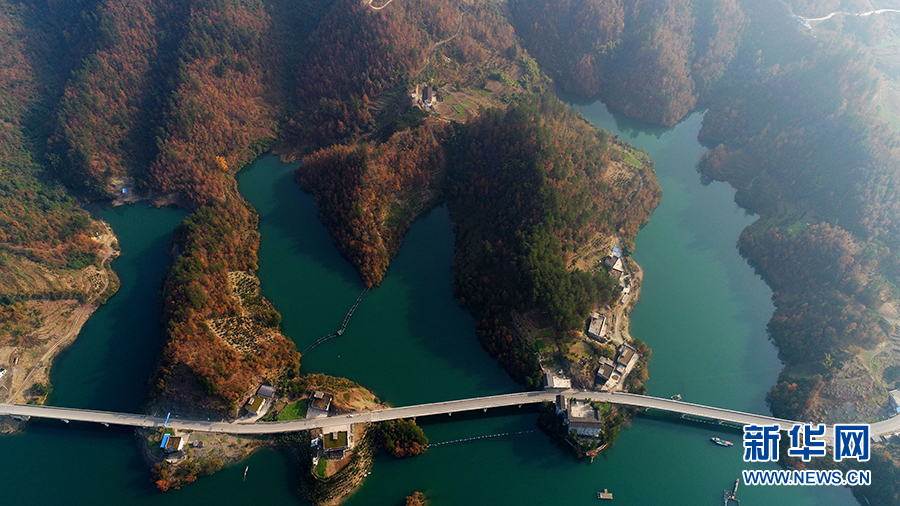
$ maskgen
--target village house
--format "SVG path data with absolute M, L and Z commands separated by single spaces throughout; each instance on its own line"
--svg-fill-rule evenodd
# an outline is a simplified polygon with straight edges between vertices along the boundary
M 596 374 L 595 385 L 601 389 L 613 386 L 617 383 L 620 376 L 616 371 L 614 362 L 606 357 L 599 357 L 599 367 Z
M 328 413 L 334 396 L 320 391 L 315 391 L 310 398 L 308 406 L 310 410 L 315 410 Z
M 558 394 L 556 397 L 556 403 L 555 401 L 556 409 L 556 414 L 560 414 L 566 412 L 568 408 L 568 402 L 566 398 L 563 394 Z
M 890 400 L 891 406 L 900 415 L 900 390 L 895 389 L 889 391 Z
M 263 414 L 266 398 L 258 395 L 254 395 L 256 396 L 251 397 L 246 407 L 249 413 L 255 416 Z
M 596 312 L 591 312 L 591 319 L 588 328 L 587 335 L 592 338 L 601 342 L 605 342 L 606 326 L 607 317 Z
M 352 426 L 348 425 L 343 426 L 331 428 L 329 432 L 324 434 L 319 438 L 324 456 L 329 459 L 341 459 L 345 456 L 345 452 L 350 450 L 354 447 Z
M 555 375 L 549 371 L 545 371 L 543 376 L 543 380 L 544 388 L 555 389 L 566 389 L 571 388 L 571 381 L 570 379 Z
M 564 424 L 567 424 L 570 431 L 575 431 L 577 435 L 584 437 L 591 437 L 596 438 L 600 437 L 603 427 L 601 416 L 597 410 L 592 406 L 590 402 L 573 400 L 567 407 Z
M 182 436 L 177 436 L 173 434 L 164 434 L 162 439 L 161 446 L 167 453 L 176 452 L 181 452 L 188 441 L 189 436 L 186 434 Z
M 637 352 L 635 348 L 627 344 L 623 344 L 618 347 L 617 351 L 617 355 L 615 360 L 617 365 L 621 365 L 623 368 L 628 366 L 630 362 L 638 356 Z
M 604 265 L 608 270 L 611 276 L 618 280 L 624 273 L 624 263 L 619 253 L 615 253 L 607 257 L 604 261 Z
M 426 85 L 423 90 L 422 95 L 422 100 L 424 105 L 429 106 L 433 105 L 435 98 L 434 90 L 430 86 Z
M 267 385 L 261 385 L 257 391 L 257 395 L 267 399 L 271 399 L 274 395 L 276 390 L 273 386 Z

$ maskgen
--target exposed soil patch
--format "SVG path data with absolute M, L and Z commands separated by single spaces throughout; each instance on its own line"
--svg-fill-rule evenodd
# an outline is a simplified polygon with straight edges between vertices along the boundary
M 89 317 L 118 287 L 118 279 L 108 267 L 109 261 L 117 255 L 116 239 L 107 223 L 97 223 L 105 231 L 94 238 L 100 245 L 100 269 L 92 265 L 76 271 L 51 269 L 22 257 L 14 256 L 7 257 L 0 268 L 0 293 L 11 293 L 34 298 L 25 302 L 26 309 L 35 316 L 37 325 L 13 335 L 0 335 L 0 366 L 8 370 L 0 380 L 0 398 L 9 403 L 42 402 L 48 390 L 32 388 L 38 384 L 49 385 L 49 372 L 52 361 L 60 351 L 73 342 Z M 70 297 L 57 297 L 68 293 Z

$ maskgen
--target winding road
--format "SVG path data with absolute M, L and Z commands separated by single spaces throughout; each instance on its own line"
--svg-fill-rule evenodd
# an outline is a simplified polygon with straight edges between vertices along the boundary
M 853 13 L 841 11 L 832 12 L 826 16 L 817 18 L 805 18 L 801 16 L 801 18 L 809 22 L 815 22 L 824 21 L 829 19 L 835 16 L 840 15 L 862 17 L 869 16 L 874 14 L 889 13 L 900 13 L 900 10 L 894 9 L 880 9 L 861 13 Z

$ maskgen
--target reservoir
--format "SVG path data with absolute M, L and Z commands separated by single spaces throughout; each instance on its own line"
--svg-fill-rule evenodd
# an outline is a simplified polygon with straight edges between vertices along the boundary
M 722 183 L 704 184 L 695 166 L 703 150 L 696 142 L 702 116 L 696 113 L 671 129 L 654 129 L 613 118 L 601 103 L 577 107 L 592 123 L 647 151 L 654 160 L 663 191 L 662 203 L 636 240 L 635 258 L 646 272 L 640 302 L 632 315 L 632 333 L 654 349 L 648 387 L 655 396 L 683 395 L 684 400 L 768 414 L 764 399 L 781 367 L 767 338 L 764 328 L 772 312 L 771 292 L 739 256 L 735 244 L 741 229 L 754 220 L 733 203 L 733 189 Z M 657 417 L 640 417 L 621 433 L 614 446 L 591 463 L 577 460 L 536 429 L 534 413 L 510 410 L 420 421 L 432 443 L 521 430 L 528 433 L 437 447 L 414 459 L 395 460 L 380 453 L 364 486 L 345 503 L 349 505 L 396 505 L 415 490 L 425 492 L 436 505 L 481 504 L 597 504 L 596 492 L 608 488 L 619 505 L 717 505 L 743 469 L 773 469 L 777 466 L 743 463 L 739 431 Z M 386 403 L 401 405 L 521 390 L 476 342 L 473 319 L 457 305 L 452 293 L 453 234 L 448 212 L 440 206 L 415 222 L 381 286 L 367 293 L 342 336 L 327 342 L 302 357 L 303 370 L 347 377 L 373 390 Z M 47 505 L 72 503 L 111 504 L 221 505 L 265 501 L 275 504 L 304 504 L 296 485 L 297 466 L 285 451 L 267 450 L 179 490 L 162 494 L 153 487 L 130 430 L 46 421 L 32 424 L 24 434 L 0 438 L 0 486 L 5 502 Z M 119 236 L 123 255 L 112 264 L 122 279 L 122 290 L 92 317 L 78 339 L 60 359 L 50 378 L 57 387 L 49 402 L 56 405 L 137 411 L 162 340 L 156 295 L 167 264 L 166 244 L 184 212 L 137 205 L 103 212 Z M 284 333 L 302 348 L 335 331 L 363 288 L 356 273 L 338 253 L 317 217 L 314 201 L 294 184 L 290 166 L 267 154 L 239 173 L 239 192 L 260 212 L 260 277 L 263 294 L 282 312 Z M 741 487 L 737 497 L 746 505 L 857 505 L 848 489 L 819 487 Z M 708 441 L 714 435 L 735 442 L 735 448 L 721 448 Z

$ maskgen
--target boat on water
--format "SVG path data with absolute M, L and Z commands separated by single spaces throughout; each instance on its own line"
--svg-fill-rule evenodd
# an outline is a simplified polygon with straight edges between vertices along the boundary
M 248 473 L 249 467 L 248 465 L 245 469 L 243 476 L 243 480 L 246 481 L 247 471 Z
M 729 441 L 721 439 L 717 437 L 713 437 L 709 439 L 716 444 L 722 446 L 726 447 L 730 447 L 733 446 L 733 443 Z
M 675 401 L 680 401 L 682 400 L 682 396 L 679 394 L 674 394 L 676 395 L 672 395 L 670 398 Z
M 739 479 L 736 479 L 734 487 L 732 491 L 724 490 L 724 506 L 740 506 L 740 501 L 736 499 L 736 495 L 738 488 L 739 483 Z

